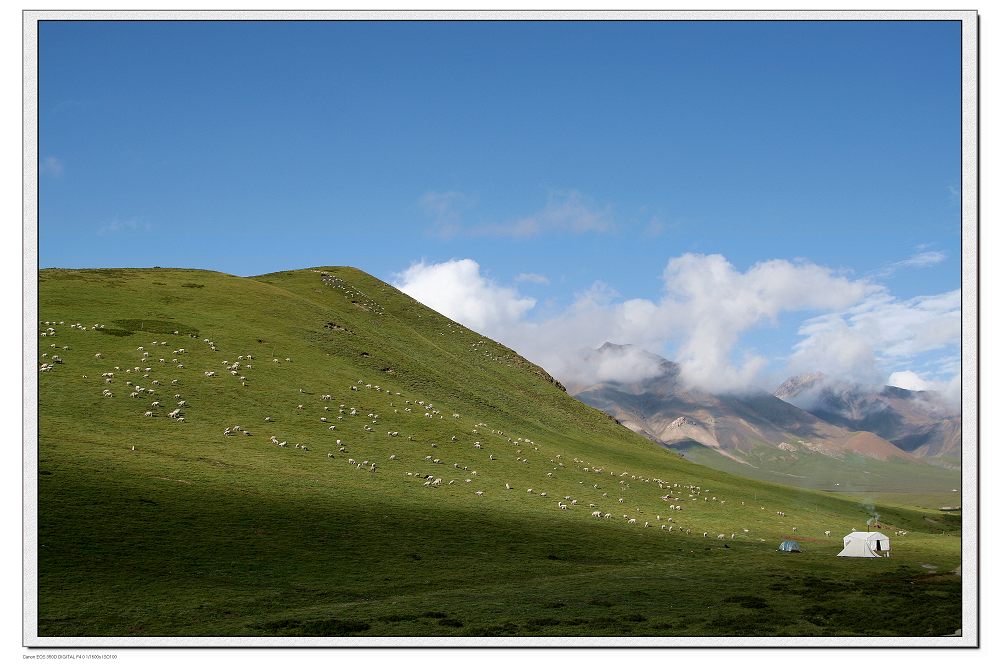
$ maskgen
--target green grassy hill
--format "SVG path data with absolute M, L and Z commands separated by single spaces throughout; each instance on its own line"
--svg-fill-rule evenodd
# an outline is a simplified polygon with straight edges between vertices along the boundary
M 836 559 L 844 533 L 864 527 L 868 512 L 860 500 L 745 479 L 698 466 L 648 441 L 567 395 L 542 369 L 359 270 L 329 267 L 245 278 L 196 270 L 45 270 L 39 279 L 39 444 L 38 619 L 40 636 L 393 635 L 943 635 L 960 626 L 960 518 L 953 513 L 878 506 L 884 531 L 895 539 L 892 559 Z M 779 554 L 775 548 L 785 536 L 800 540 L 804 554 Z

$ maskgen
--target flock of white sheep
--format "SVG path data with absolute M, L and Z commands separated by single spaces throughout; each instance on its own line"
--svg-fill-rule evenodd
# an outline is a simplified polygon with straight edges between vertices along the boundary
M 299 388 L 299 396 L 321 395 L 316 405 L 308 401 L 259 417 L 262 424 L 274 424 L 274 415 L 299 423 L 302 417 L 315 420 L 317 430 L 308 438 L 321 447 L 323 442 L 333 443 L 325 458 L 374 475 L 384 470 L 372 457 L 361 459 L 348 450 L 370 447 L 370 434 L 383 431 L 389 440 L 399 439 L 407 424 L 413 427 L 403 442 L 413 443 L 384 457 L 385 464 L 397 468 L 404 479 L 414 479 L 426 488 L 466 487 L 475 498 L 517 492 L 514 484 L 501 480 L 509 466 L 497 466 L 498 474 L 490 469 L 499 461 L 512 462 L 537 475 L 539 482 L 553 487 L 576 483 L 581 492 L 560 495 L 553 509 L 569 512 L 585 503 L 592 519 L 619 520 L 629 526 L 659 529 L 667 533 L 714 535 L 720 540 L 750 537 L 750 529 L 742 528 L 722 532 L 699 529 L 697 523 L 718 523 L 723 513 L 704 511 L 712 504 L 723 506 L 727 500 L 694 483 L 680 483 L 592 464 L 575 457 L 568 461 L 553 451 L 546 456 L 539 445 L 527 437 L 513 437 L 478 420 L 471 428 L 463 428 L 460 413 L 442 409 L 429 400 L 414 400 L 377 384 L 358 380 L 342 388 L 345 398 L 335 399 L 336 391 L 314 392 Z M 145 418 L 156 417 L 161 409 L 172 408 L 165 416 L 181 424 L 188 401 L 175 392 L 172 401 L 159 393 L 164 387 L 185 382 L 218 382 L 226 373 L 247 389 L 255 357 L 248 353 L 209 364 L 207 369 L 186 371 L 184 360 L 188 349 L 159 339 L 135 348 L 135 359 L 123 361 L 101 374 L 102 398 L 115 398 L 111 386 L 124 384 L 130 399 L 154 399 L 139 413 Z M 414 424 L 414 419 L 447 420 L 456 432 L 446 441 L 448 453 L 423 454 L 422 447 L 439 450 L 439 442 L 424 442 L 425 430 Z M 324 276 L 323 281 L 374 312 L 378 305 L 339 279 Z M 46 350 L 39 372 L 49 372 L 64 359 Z M 219 426 L 223 439 L 253 433 L 239 425 Z M 538 503 L 550 503 L 548 490 L 536 490 L 537 483 L 523 492 Z M 63 322 L 44 321 L 40 337 L 55 337 Z M 358 404 L 369 400 L 366 395 L 382 403 L 385 419 L 373 408 L 361 408 Z M 267 442 L 278 448 L 287 449 L 290 438 L 271 434 Z M 352 421 L 362 423 L 356 444 L 348 446 L 346 432 L 357 431 Z M 76 322 L 69 327 L 76 331 L 95 331 L 105 327 L 99 323 L 88 327 Z M 200 341 L 214 356 L 220 352 L 215 342 L 206 337 Z M 306 453 L 312 450 L 299 439 L 291 449 Z M 623 505 L 635 508 L 621 514 L 611 508 Z M 386 426 L 386 420 L 400 420 L 405 426 Z M 682 526 L 674 517 L 683 512 L 686 518 Z M 49 347 L 67 351 L 72 348 L 51 343 Z M 97 351 L 93 358 L 103 360 L 106 353 Z M 282 358 L 274 356 L 271 364 L 282 365 Z M 777 516 L 785 519 L 785 511 L 778 511 Z

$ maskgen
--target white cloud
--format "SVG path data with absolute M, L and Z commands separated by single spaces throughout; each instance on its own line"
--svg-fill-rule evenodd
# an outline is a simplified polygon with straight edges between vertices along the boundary
M 862 375 L 868 367 L 875 373 L 880 365 L 899 365 L 928 352 L 941 351 L 958 345 L 961 323 L 961 290 L 899 301 L 883 290 L 872 294 L 859 304 L 844 311 L 813 318 L 803 323 L 798 332 L 806 338 L 796 345 L 791 365 L 803 371 L 819 370 L 831 375 Z
M 960 399 L 961 375 L 955 352 L 959 345 L 961 321 L 961 290 L 898 301 L 884 290 L 871 295 L 860 303 L 846 310 L 809 319 L 801 325 L 798 333 L 804 337 L 795 347 L 789 366 L 791 372 L 821 371 L 833 378 L 858 382 L 875 387 L 884 383 L 912 390 L 931 390 L 937 392 L 949 407 L 957 407 Z M 919 372 L 913 369 L 918 366 L 924 368 Z M 885 368 L 891 371 L 887 379 Z
M 800 326 L 798 333 L 806 337 L 796 344 L 790 360 L 788 374 L 808 373 L 819 371 L 832 378 L 849 380 L 874 387 L 880 385 L 884 376 L 877 367 L 874 347 L 862 330 L 851 328 L 843 319 L 839 312 L 814 318 Z
M 117 234 L 116 233 L 142 231 L 147 232 L 152 229 L 152 225 L 147 222 L 143 222 L 133 217 L 134 218 L 123 219 L 115 218 L 100 227 L 97 233 L 100 235 Z
M 466 211 L 475 205 L 475 199 L 463 193 L 454 191 L 440 192 L 431 191 L 423 194 L 418 201 L 418 205 L 427 216 L 431 218 L 433 225 L 433 233 L 440 236 L 449 237 L 457 235 L 462 229 L 461 220 Z
M 58 158 L 53 156 L 49 156 L 40 162 L 39 167 L 40 173 L 56 178 L 62 175 L 64 168 L 64 163 Z
M 741 273 L 720 255 L 686 255 L 670 259 L 663 273 L 663 297 L 657 302 L 646 299 L 625 299 L 604 283 L 595 283 L 564 310 L 541 320 L 528 318 L 536 302 L 481 276 L 478 263 L 468 259 L 433 264 L 417 263 L 398 276 L 397 287 L 442 313 L 508 345 L 564 381 L 585 382 L 614 376 L 605 365 L 589 368 L 581 362 L 581 350 L 592 349 L 607 341 L 630 344 L 659 354 L 668 344 L 676 346 L 684 380 L 692 385 L 715 391 L 740 390 L 754 384 L 767 360 L 738 352 L 740 337 L 754 326 L 775 321 L 780 313 L 792 311 L 840 311 L 853 306 L 881 289 L 863 280 L 850 280 L 827 268 L 810 263 L 775 260 L 761 262 Z M 622 365 L 621 378 L 642 377 L 644 361 L 637 357 Z M 858 356 L 847 348 L 841 354 L 846 357 Z M 656 372 L 650 362 L 645 371 Z
M 488 226 L 481 229 L 482 233 L 516 237 L 535 236 L 543 232 L 556 231 L 566 231 L 577 234 L 588 232 L 607 232 L 614 228 L 610 206 L 599 206 L 588 197 L 575 190 L 555 191 L 550 193 L 546 205 L 539 211 L 503 224 Z
M 481 275 L 479 264 L 470 259 L 452 260 L 437 264 L 415 263 L 396 277 L 395 286 L 422 303 L 452 319 L 480 332 L 494 335 L 516 325 L 527 311 L 535 305 L 535 299 L 519 296 L 514 289 L 499 286 L 493 281 Z
M 916 254 L 904 260 L 897 262 L 896 266 L 900 268 L 923 268 L 936 265 L 944 261 L 947 257 L 944 252 L 936 251 L 925 251 Z
M 927 405 L 931 406 L 944 407 L 956 410 L 960 407 L 961 397 L 961 374 L 957 372 L 946 378 L 939 380 L 929 379 L 913 370 L 895 371 L 890 376 L 885 384 L 913 391 L 920 391 L 935 392 L 938 396 L 927 400 Z
M 666 226 L 659 218 L 654 216 L 646 225 L 643 231 L 643 235 L 647 237 L 658 237 L 665 231 Z
M 572 391 L 577 391 L 596 383 L 614 382 L 619 383 L 635 383 L 655 376 L 661 372 L 659 359 L 641 348 L 633 346 L 603 346 L 598 353 L 591 349 L 580 349 L 573 351 L 568 357 L 572 364 L 560 374 L 560 380 Z
M 740 389 L 752 384 L 767 361 L 751 355 L 738 364 L 731 361 L 732 353 L 742 334 L 760 323 L 775 322 L 780 313 L 789 311 L 842 309 L 858 301 L 875 288 L 865 281 L 853 281 L 838 275 L 830 269 L 809 263 L 772 260 L 758 263 L 741 274 L 721 255 L 687 255 L 670 260 L 664 272 L 666 295 L 662 306 L 685 315 L 681 324 L 686 336 L 677 355 L 684 377 L 689 383 L 711 390 Z
M 545 275 L 534 273 L 520 273 L 513 279 L 517 282 L 528 282 L 543 285 L 547 285 L 551 282 Z
M 419 208 L 432 220 L 432 233 L 447 238 L 459 235 L 522 238 L 534 237 L 542 234 L 559 232 L 576 234 L 609 232 L 615 227 L 610 206 L 597 204 L 590 198 L 575 190 L 550 191 L 545 207 L 537 211 L 501 222 L 468 224 L 464 220 L 465 214 L 477 204 L 474 198 L 459 192 L 427 192 L 418 199 Z
M 908 258 L 891 263 L 874 273 L 875 277 L 885 278 L 894 275 L 898 270 L 905 269 L 918 269 L 927 268 L 939 264 L 945 260 L 947 256 L 944 252 L 928 250 L 917 253 Z
M 934 384 L 923 378 L 918 373 L 909 370 L 893 372 L 889 377 L 886 384 L 896 387 L 913 391 L 925 391 L 933 388 Z

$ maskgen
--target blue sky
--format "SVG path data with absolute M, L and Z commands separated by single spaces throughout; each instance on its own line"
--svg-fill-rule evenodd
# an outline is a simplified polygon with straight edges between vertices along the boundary
M 426 302 L 528 352 L 586 299 L 601 294 L 602 304 L 587 321 L 594 337 L 617 335 L 732 380 L 764 384 L 807 363 L 829 370 L 863 368 L 869 351 L 883 376 L 906 371 L 938 384 L 954 379 L 958 347 L 954 291 L 960 288 L 960 24 L 952 22 L 415 22 L 373 23 L 49 22 L 39 28 L 39 263 L 41 267 L 184 266 L 246 275 L 319 265 L 351 264 L 424 296 Z M 733 279 L 706 296 L 677 290 L 682 277 L 729 266 Z M 818 291 L 843 289 L 842 298 L 824 301 L 771 290 L 768 275 L 798 280 Z M 733 292 L 771 304 L 716 320 L 715 308 L 696 308 Z M 870 350 L 820 360 L 815 350 L 847 343 L 835 333 L 874 340 Z M 509 300 L 509 308 L 489 317 L 457 300 Z M 686 307 L 707 322 L 697 331 L 662 312 Z M 723 349 L 723 359 L 707 364 L 693 337 Z M 450 289 L 439 281 L 482 281 L 478 293 Z M 767 260 L 787 261 L 797 272 L 757 270 Z M 675 285 L 662 278 L 672 259 L 702 258 L 674 264 Z M 645 313 L 642 319 L 624 313 L 628 301 Z M 529 357 L 560 367 L 538 351 Z

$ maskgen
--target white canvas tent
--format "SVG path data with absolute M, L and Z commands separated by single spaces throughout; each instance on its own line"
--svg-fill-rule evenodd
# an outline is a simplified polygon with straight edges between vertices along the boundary
M 844 548 L 837 556 L 856 557 L 888 557 L 891 548 L 889 537 L 879 532 L 853 532 L 844 537 Z

